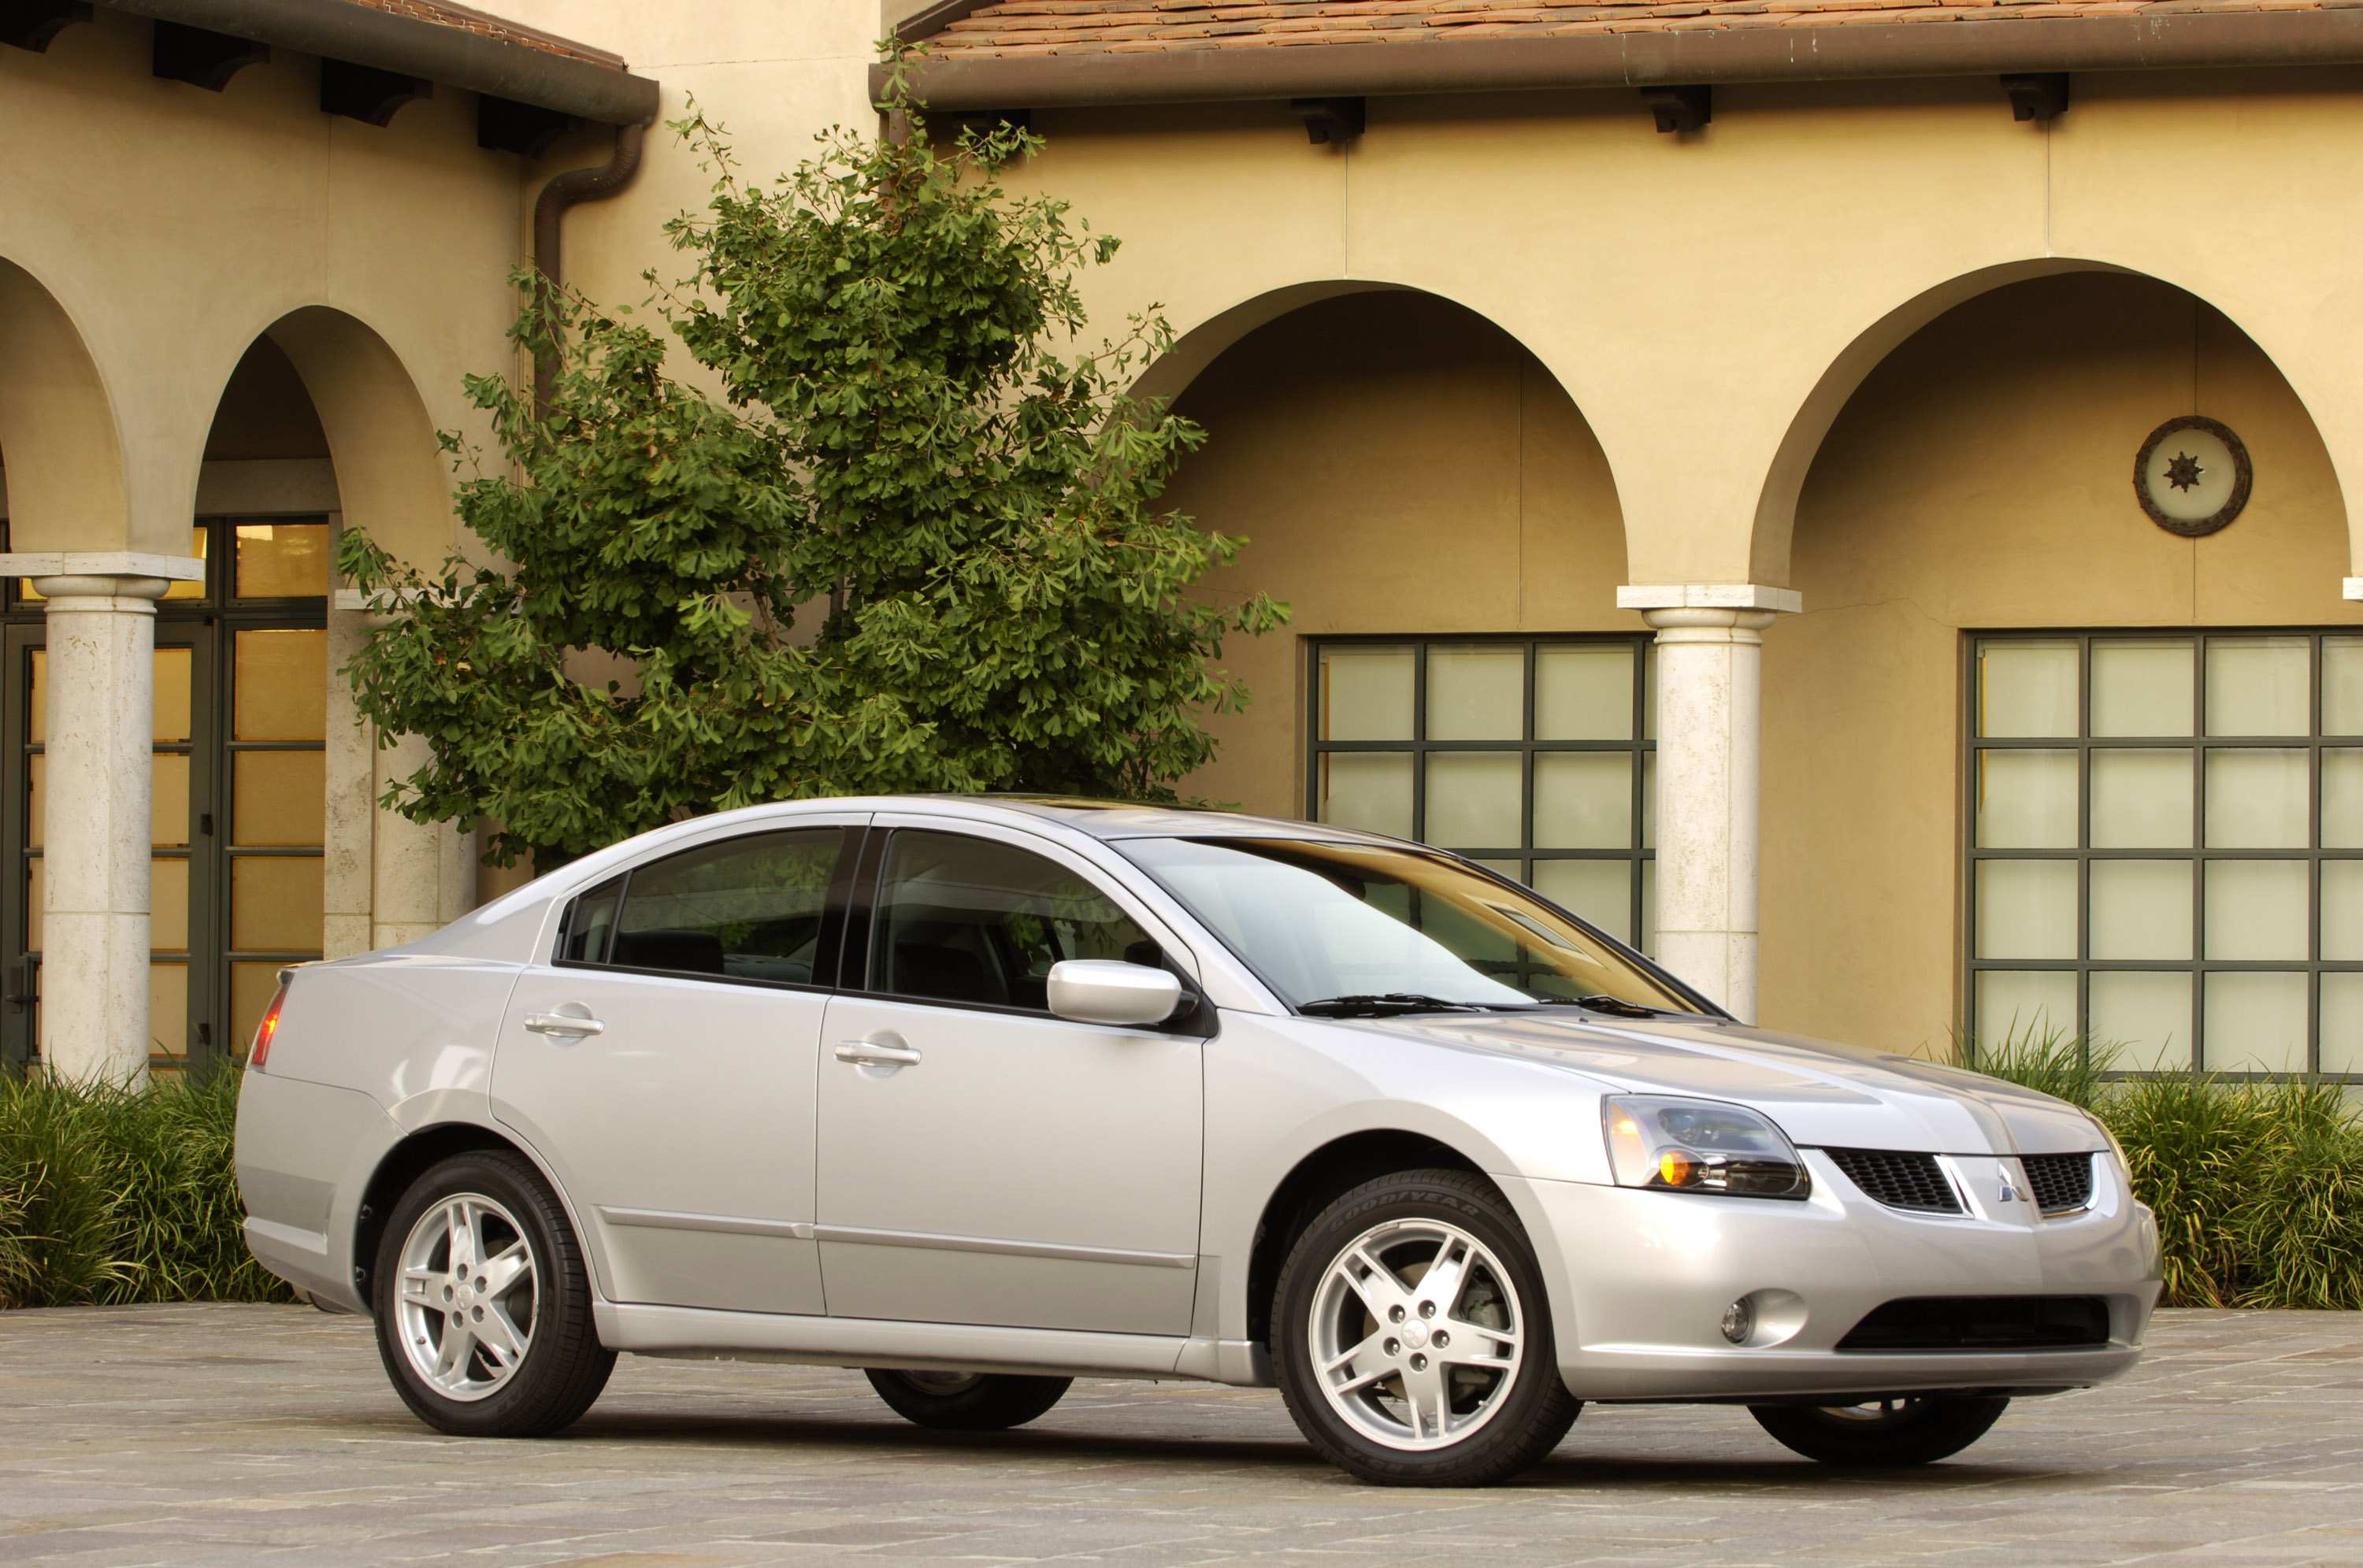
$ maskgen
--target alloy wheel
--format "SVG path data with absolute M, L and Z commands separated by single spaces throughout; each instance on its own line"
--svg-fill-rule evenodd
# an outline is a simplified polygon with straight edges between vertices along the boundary
M 514 1377 L 530 1350 L 541 1280 L 527 1234 L 508 1209 L 480 1194 L 463 1193 L 445 1198 L 423 1212 L 402 1245 L 397 1289 L 398 1332 L 412 1370 L 436 1392 L 454 1401 L 473 1402 L 495 1394 Z
M 1333 1258 L 1315 1296 L 1307 1336 L 1318 1386 L 1331 1408 L 1364 1438 L 1405 1452 L 1438 1449 L 1463 1441 L 1494 1419 L 1516 1382 L 1525 1347 L 1525 1318 L 1510 1272 L 1474 1234 L 1440 1220 L 1390 1220 L 1364 1231 Z

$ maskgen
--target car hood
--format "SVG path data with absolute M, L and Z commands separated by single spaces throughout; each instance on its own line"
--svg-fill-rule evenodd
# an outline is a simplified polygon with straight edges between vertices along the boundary
M 1763 1110 L 1800 1146 L 1887 1149 L 1956 1154 L 2079 1153 L 2107 1146 L 2094 1122 L 2065 1101 L 1994 1078 L 1936 1063 L 1728 1022 L 1663 1018 L 1629 1021 L 1556 1010 L 1543 1013 L 1357 1021 L 1359 1026 L 1556 1063 L 1620 1090 L 1692 1096 L 1741 1102 Z

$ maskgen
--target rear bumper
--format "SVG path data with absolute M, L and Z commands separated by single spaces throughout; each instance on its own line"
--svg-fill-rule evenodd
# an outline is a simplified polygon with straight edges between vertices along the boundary
M 1816 1151 L 1807 1151 L 1815 1189 L 1808 1201 L 1747 1200 L 1546 1181 L 1526 1181 L 1520 1208 L 1542 1217 L 1548 1234 L 1537 1248 L 1551 1279 L 1558 1359 L 1568 1388 L 1584 1400 L 1703 1400 L 1973 1388 L 2047 1390 L 2090 1386 L 2119 1376 L 2134 1365 L 2160 1286 L 2155 1220 L 2132 1198 L 2112 1159 L 2102 1159 L 2091 1208 L 2047 1220 L 2025 1203 L 1998 1201 L 2002 1161 L 1947 1158 L 1972 1209 L 1960 1216 L 1923 1216 L 1885 1209 L 1861 1195 Z M 1837 1342 L 1876 1307 L 1902 1297 L 2052 1295 L 2100 1297 L 2109 1304 L 2109 1342 L 2069 1348 L 1839 1352 Z M 1748 1343 L 1732 1345 L 1721 1331 L 1725 1308 L 1745 1296 L 1773 1306 Z
M 352 1250 L 360 1201 L 372 1172 L 403 1131 L 372 1098 L 357 1091 L 250 1071 L 241 1085 L 236 1139 L 236 1172 L 248 1214 L 243 1231 L 250 1249 L 261 1265 L 308 1295 L 347 1311 L 367 1310 L 354 1285 Z

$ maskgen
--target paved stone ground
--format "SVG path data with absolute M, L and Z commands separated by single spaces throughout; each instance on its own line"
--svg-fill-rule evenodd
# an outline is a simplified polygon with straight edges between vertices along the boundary
M 0 1563 L 494 1562 L 680 1568 L 847 1557 L 925 1562 L 1072 1561 L 1152 1564 L 1271 1557 L 1335 1563 L 1442 1556 L 1485 1563 L 1864 1564 L 2363 1563 L 2363 1314 L 2163 1313 L 2138 1374 L 2113 1388 L 2019 1404 L 1987 1439 L 1956 1461 L 1902 1475 L 1838 1472 L 1790 1456 L 1737 1409 L 1589 1408 L 1554 1458 L 1515 1485 L 1480 1494 L 1363 1488 L 1326 1467 L 1300 1442 L 1275 1394 L 1170 1383 L 1084 1383 L 1033 1427 L 984 1439 L 932 1435 L 893 1419 L 850 1371 L 624 1359 L 601 1404 L 568 1435 L 538 1442 L 467 1441 L 435 1435 L 407 1416 L 384 1382 L 366 1323 L 295 1308 L 210 1305 L 0 1314 Z

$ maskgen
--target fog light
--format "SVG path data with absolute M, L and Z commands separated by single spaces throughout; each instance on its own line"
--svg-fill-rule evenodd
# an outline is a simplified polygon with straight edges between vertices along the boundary
M 1750 1299 L 1744 1297 L 1730 1304 L 1722 1315 L 1721 1331 L 1726 1341 L 1736 1345 L 1744 1343 L 1753 1332 L 1755 1322 L 1755 1310 Z

